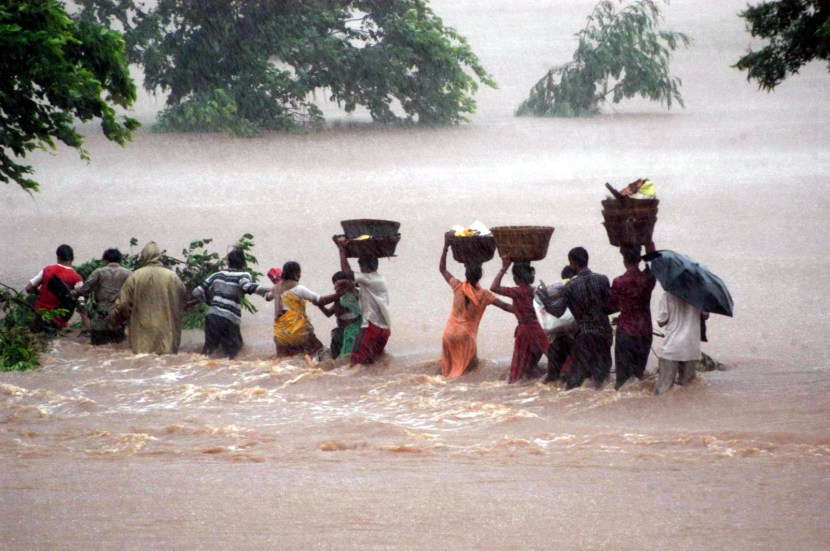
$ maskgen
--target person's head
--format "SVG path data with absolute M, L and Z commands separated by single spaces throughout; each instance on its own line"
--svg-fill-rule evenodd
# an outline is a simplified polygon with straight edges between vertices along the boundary
M 233 249 L 227 256 L 227 262 L 230 269 L 236 270 L 240 270 L 244 268 L 245 264 L 245 257 L 244 252 L 238 249 Z
M 140 262 L 142 266 L 154 263 L 160 263 L 161 259 L 161 251 L 156 242 L 152 241 L 147 243 L 140 253 Z
M 71 263 L 74 259 L 74 252 L 71 246 L 66 244 L 62 244 L 57 248 L 56 252 L 56 256 L 59 263 L 64 263 L 68 262 Z
M 344 280 L 352 280 L 354 279 L 353 275 L 342 271 L 339 271 L 332 275 L 332 283 L 335 284 L 339 281 Z
M 292 261 L 288 261 L 283 265 L 282 272 L 282 280 L 288 280 L 299 281 L 301 274 L 301 268 L 298 262 Z
M 377 271 L 378 267 L 378 259 L 375 257 L 360 257 L 358 260 L 358 264 L 361 272 L 368 273 Z
M 513 263 L 512 273 L 514 281 L 517 285 L 524 284 L 528 285 L 532 284 L 535 278 L 535 268 L 532 267 L 529 262 L 523 261 L 518 261 Z
M 623 258 L 624 266 L 637 266 L 639 263 L 641 254 L 640 253 L 640 245 L 625 245 L 620 248 L 620 252 Z
M 568 259 L 571 267 L 576 274 L 582 269 L 588 267 L 589 256 L 587 250 L 582 247 L 575 247 L 568 252 Z
M 482 265 L 475 263 L 470 263 L 465 265 L 465 275 L 466 279 L 470 284 L 475 285 L 479 282 L 482 277 L 483 273 Z
M 122 259 L 122 255 L 120 251 L 116 248 L 110 248 L 105 250 L 102 257 L 102 260 L 107 263 L 121 263 Z
M 562 280 L 567 279 L 572 279 L 574 275 L 574 271 L 570 265 L 566 265 L 562 270 L 560 275 Z

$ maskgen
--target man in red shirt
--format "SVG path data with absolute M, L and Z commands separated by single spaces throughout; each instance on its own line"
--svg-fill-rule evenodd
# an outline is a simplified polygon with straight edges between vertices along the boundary
M 69 296 L 69 292 L 82 282 L 82 278 L 71 266 L 74 259 L 74 251 L 69 245 L 61 244 L 56 251 L 57 264 L 47 266 L 34 278 L 27 284 L 26 291 L 30 293 L 39 293 L 33 309 L 37 312 L 44 310 L 66 309 L 70 312 L 65 316 L 52 317 L 51 324 L 44 324 L 39 316 L 32 328 L 35 332 L 65 328 L 75 306 L 74 300 Z M 54 278 L 58 278 L 58 281 L 50 281 Z
M 644 375 L 652 340 L 652 322 L 650 310 L 651 296 L 657 280 L 647 268 L 643 271 L 639 270 L 640 256 L 640 246 L 624 245 L 620 250 L 626 270 L 624 274 L 614 279 L 609 295 L 608 303 L 611 313 L 620 312 L 617 324 L 614 354 L 616 369 L 616 382 L 615 387 L 618 391 L 632 375 L 640 380 Z M 650 253 L 654 250 L 653 242 L 646 248 Z

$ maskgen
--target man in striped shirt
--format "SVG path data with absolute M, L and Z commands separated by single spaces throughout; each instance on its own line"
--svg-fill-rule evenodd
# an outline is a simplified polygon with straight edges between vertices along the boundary
M 192 292 L 193 298 L 207 303 L 209 307 L 205 320 L 205 341 L 203 353 L 209 356 L 217 347 L 221 346 L 225 354 L 232 359 L 237 355 L 243 344 L 240 328 L 241 320 L 241 302 L 244 294 L 257 294 L 264 297 L 270 289 L 255 284 L 248 273 L 244 271 L 245 261 L 244 253 L 240 250 L 235 249 L 227 255 L 228 269 L 213 274 Z

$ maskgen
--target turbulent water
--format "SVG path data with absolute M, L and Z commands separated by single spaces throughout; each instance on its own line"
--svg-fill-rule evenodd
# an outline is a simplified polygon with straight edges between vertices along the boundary
M 511 113 L 548 66 L 568 60 L 593 1 L 478 2 L 433 1 L 434 10 L 466 37 L 500 86 L 478 93 L 479 111 L 468 125 L 444 129 L 401 130 L 372 128 L 364 115 L 347 116 L 324 104 L 332 129 L 304 135 L 269 134 L 253 140 L 211 135 L 158 135 L 141 130 L 123 150 L 87 127 L 91 164 L 65 149 L 31 158 L 43 191 L 32 198 L 10 186 L 0 194 L 0 282 L 20 287 L 48 262 L 59 243 L 70 243 L 80 260 L 99 256 L 109 245 L 126 249 L 132 236 L 177 252 L 195 238 L 212 237 L 221 249 L 247 231 L 254 234 L 261 269 L 295 259 L 302 264 L 304 285 L 328 293 L 338 257 L 331 241 L 341 219 L 367 217 L 400 220 L 403 237 L 396 258 L 380 262 L 390 286 L 393 327 L 386 360 L 372 367 L 323 371 L 300 358 L 276 361 L 270 336 L 271 305 L 260 301 L 258 314 L 242 316 L 245 347 L 238 361 L 201 357 L 202 333 L 188 331 L 177 356 L 132 355 L 126 346 L 93 348 L 78 336 L 57 340 L 34 372 L 0 374 L 0 545 L 3 549 L 296 548 L 820 549 L 830 539 L 830 371 L 827 363 L 830 202 L 826 190 L 830 161 L 830 77 L 822 65 L 810 65 L 767 95 L 730 67 L 751 43 L 737 14 L 744 1 L 675 2 L 665 10 L 667 27 L 691 34 L 694 46 L 676 54 L 672 70 L 682 78 L 686 109 L 669 110 L 632 100 L 589 120 L 517 119 Z M 735 302 L 735 318 L 712 317 L 704 350 L 725 366 L 661 397 L 651 395 L 652 376 L 621 389 L 566 391 L 534 381 L 506 385 L 515 319 L 495 309 L 486 314 L 479 333 L 480 369 L 455 381 L 445 381 L 436 362 L 452 295 L 437 270 L 443 231 L 455 224 L 540 224 L 556 226 L 547 259 L 536 264 L 539 277 L 553 281 L 573 245 L 589 249 L 592 269 L 615 277 L 624 271 L 618 252 L 608 245 L 599 211 L 606 181 L 621 185 L 642 176 L 654 179 L 661 201 L 655 239 L 659 247 L 680 251 L 709 266 L 727 282 Z M 148 124 L 163 100 L 143 96 L 135 111 Z M 332 322 L 313 311 L 318 334 L 326 340 Z M 485 266 L 485 283 L 496 273 L 496 261 Z

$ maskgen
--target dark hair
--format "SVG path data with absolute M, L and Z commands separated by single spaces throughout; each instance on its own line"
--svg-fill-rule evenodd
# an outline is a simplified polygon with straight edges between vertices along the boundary
M 244 268 L 245 264 L 245 256 L 243 251 L 239 249 L 234 248 L 231 252 L 228 253 L 227 258 L 228 266 L 233 269 L 240 269 Z
M 584 268 L 588 266 L 589 256 L 587 250 L 582 247 L 575 247 L 569 251 L 568 256 L 568 260 L 580 268 Z
M 56 253 L 57 259 L 60 261 L 74 261 L 74 252 L 71 246 L 66 244 L 62 244 L 57 248 Z
M 518 261 L 514 263 L 512 270 L 512 274 L 521 282 L 529 285 L 533 283 L 535 276 L 535 269 L 531 266 L 529 262 L 522 261 Z
M 473 285 L 475 285 L 479 282 L 482 277 L 483 273 L 482 264 L 471 263 L 465 265 L 465 276 L 467 281 Z
M 563 279 L 570 279 L 574 276 L 574 272 L 570 265 L 566 265 L 562 270 L 560 276 Z
M 296 281 L 300 274 L 301 270 L 299 263 L 292 261 L 288 261 L 283 265 L 282 272 L 282 278 Z
M 339 271 L 332 275 L 332 282 L 334 283 L 338 281 L 345 280 L 353 280 L 354 278 L 353 274 L 344 272 L 343 271 Z
M 371 272 L 377 271 L 378 267 L 378 261 L 377 257 L 360 257 L 358 260 L 358 266 L 365 267 Z
M 620 247 L 620 252 L 624 260 L 629 263 L 635 265 L 639 263 L 640 259 L 640 245 L 624 245 Z
M 102 260 L 108 263 L 121 263 L 122 259 L 122 253 L 116 248 L 110 248 L 105 250 L 102 257 Z

